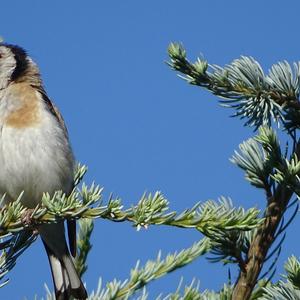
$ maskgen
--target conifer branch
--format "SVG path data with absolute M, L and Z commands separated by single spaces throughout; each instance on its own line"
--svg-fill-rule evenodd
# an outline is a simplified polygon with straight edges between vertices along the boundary
M 91 219 L 80 219 L 79 222 L 79 231 L 77 235 L 77 254 L 74 260 L 74 264 L 78 273 L 81 278 L 88 268 L 87 262 L 87 258 L 92 246 L 90 242 L 90 238 L 94 228 L 93 220 Z
M 210 65 L 205 59 L 199 58 L 194 64 L 187 60 L 184 48 L 178 44 L 171 44 L 168 50 L 170 59 L 168 63 L 171 68 L 180 72 L 189 83 L 203 87 L 223 99 L 221 104 L 235 110 L 234 116 L 247 119 L 245 125 L 254 126 L 255 130 L 264 125 L 257 137 L 248 141 L 241 145 L 240 152 L 236 152 L 232 161 L 245 171 L 246 179 L 256 187 L 265 189 L 267 203 L 264 215 L 265 219 L 261 226 L 257 229 L 248 244 L 248 250 L 243 260 L 244 264 L 240 265 L 240 273 L 233 292 L 233 300 L 245 300 L 250 299 L 265 261 L 269 258 L 268 253 L 279 234 L 286 227 L 282 225 L 283 216 L 289 205 L 290 200 L 294 193 L 299 194 L 299 180 L 300 164 L 298 160 L 300 156 L 300 143 L 296 138 L 296 129 L 300 129 L 300 104 L 299 100 L 300 82 L 300 63 L 295 63 L 293 68 L 286 62 L 279 63 L 273 66 L 266 76 L 259 63 L 251 57 L 241 57 L 223 68 L 215 65 Z M 291 137 L 293 147 L 282 156 L 275 132 L 271 130 L 272 122 L 278 125 L 282 124 L 284 128 Z M 280 251 L 280 242 L 279 247 L 275 252 Z M 291 153 L 290 158 L 286 156 Z
M 223 288 L 219 291 L 218 292 L 207 290 L 203 291 L 205 292 L 200 292 L 200 285 L 198 281 L 197 285 L 194 280 L 190 285 L 186 286 L 182 289 L 181 290 L 181 286 L 178 287 L 175 293 L 172 293 L 167 296 L 163 298 L 159 297 L 155 300 L 188 300 L 192 299 L 199 300 L 231 300 L 232 298 L 232 286 L 224 284 Z
M 257 282 L 258 277 L 267 258 L 267 255 L 275 240 L 278 236 L 276 231 L 281 228 L 280 224 L 286 210 L 289 206 L 289 202 L 294 192 L 296 192 L 299 185 L 296 171 L 297 169 L 297 162 L 294 163 L 294 157 L 300 157 L 300 144 L 298 143 L 292 156 L 290 161 L 286 160 L 282 165 L 279 161 L 279 166 L 276 170 L 277 173 L 280 168 L 285 171 L 280 173 L 283 174 L 282 180 L 278 181 L 277 185 L 271 195 L 267 195 L 267 206 L 265 212 L 265 221 L 257 231 L 256 235 L 253 238 L 248 250 L 246 261 L 245 268 L 240 270 L 239 278 L 237 280 L 233 294 L 233 298 L 237 300 L 243 300 L 250 299 L 253 290 Z M 290 175 L 294 173 L 294 177 Z
M 144 194 L 139 202 L 130 208 L 124 210 L 120 199 L 110 199 L 106 205 L 103 205 L 101 199 L 101 189 L 93 184 L 91 187 L 83 186 L 81 191 L 72 193 L 69 197 L 60 192 L 55 193 L 53 197 L 45 194 L 42 200 L 43 205 L 35 209 L 31 215 L 33 226 L 42 223 L 56 222 L 63 219 L 94 218 L 101 218 L 116 222 L 122 222 L 127 221 L 131 222 L 139 229 L 143 227 L 147 228 L 150 225 L 166 225 L 184 228 L 194 228 L 207 235 L 218 230 L 250 230 L 258 226 L 263 220 L 259 218 L 260 211 L 254 207 L 244 211 L 243 207 L 235 208 L 232 204 L 231 200 L 221 197 L 219 202 L 210 200 L 203 203 L 197 203 L 193 208 L 185 210 L 181 213 L 169 212 L 169 203 L 160 192 L 156 192 L 153 196 Z M 21 198 L 2 208 L 0 212 L 0 238 L 10 233 L 15 233 L 21 231 L 29 226 L 23 224 L 21 218 L 26 209 L 21 205 Z
M 224 284 L 223 288 L 219 291 L 215 291 L 205 290 L 202 293 L 200 290 L 200 282 L 195 280 L 192 281 L 190 285 L 183 286 L 182 279 L 176 291 L 165 296 L 161 294 L 154 300 L 232 300 L 232 296 L 233 286 L 228 284 Z M 265 281 L 259 282 L 258 289 L 256 289 L 251 297 L 251 300 L 255 300 L 278 299 L 276 298 L 266 298 L 266 288 L 270 288 L 272 285 Z M 149 293 L 148 293 L 146 288 L 143 288 L 138 296 L 134 294 L 134 298 L 130 297 L 126 300 L 130 299 L 139 300 L 143 300 L 154 299 L 153 297 L 149 297 Z M 102 298 L 89 298 L 89 300 L 102 300 Z M 98 289 L 101 290 L 101 283 L 100 281 Z M 299 299 L 297 298 L 284 298 L 287 299 Z M 291 292 L 294 293 L 295 291 Z
M 275 285 L 269 286 L 264 289 L 264 294 L 258 299 L 261 300 L 275 300 L 273 299 L 280 300 L 285 300 L 289 299 L 298 300 L 300 299 L 300 290 L 296 289 L 295 288 L 290 282 L 286 282 L 280 281 Z
M 206 290 L 204 292 L 200 292 L 200 283 L 193 280 L 190 285 L 185 285 L 187 286 L 182 287 L 182 280 L 180 283 L 176 291 L 164 297 L 161 295 L 154 299 L 158 300 L 231 300 L 232 287 L 225 284 L 221 291 L 217 292 Z M 145 300 L 150 299 L 146 290 L 143 290 L 142 294 L 135 300 Z
M 198 58 L 195 63 L 191 63 L 186 57 L 186 52 L 181 44 L 171 43 L 168 49 L 170 60 L 167 64 L 175 70 L 181 73 L 181 77 L 191 84 L 206 88 L 216 95 L 226 99 L 221 101 L 223 106 L 232 108 L 236 110 L 233 116 L 248 120 L 245 123 L 246 126 L 254 126 L 256 130 L 261 125 L 271 125 L 271 121 L 278 123 L 282 123 L 289 132 L 300 127 L 300 105 L 299 101 L 300 79 L 300 62 L 293 64 L 293 68 L 285 61 L 272 66 L 268 75 L 265 75 L 259 63 L 251 57 L 242 56 L 223 68 L 217 65 L 209 64 L 204 58 Z
M 295 256 L 291 256 L 285 264 L 286 275 L 282 276 L 288 280 L 285 282 L 282 280 L 275 284 L 271 284 L 264 288 L 264 292 L 260 299 L 261 300 L 269 300 L 274 299 L 278 300 L 293 299 L 300 299 L 300 262 Z
M 286 262 L 284 267 L 286 272 L 286 276 L 285 276 L 290 283 L 297 289 L 300 290 L 300 263 L 298 259 L 293 255 Z
M 0 280 L 5 280 L 0 284 L 0 288 L 4 286 L 4 285 L 8 283 L 9 279 L 4 279 L 5 276 L 7 276 L 8 272 L 15 266 L 17 258 L 35 241 L 36 237 L 31 231 L 24 230 L 23 232 L 16 234 L 5 239 L 0 243 L 1 254 L 0 255 Z

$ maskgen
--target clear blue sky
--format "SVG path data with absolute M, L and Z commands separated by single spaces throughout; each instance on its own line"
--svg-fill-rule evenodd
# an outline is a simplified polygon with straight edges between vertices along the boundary
M 299 34 L 299 13 L 300 5 L 298 1 L 200 1 L 196 0 L 184 1 L 173 0 L 155 1 L 95 1 L 46 1 L 30 0 L 26 1 L 5 1 L 1 4 L 0 33 L 7 42 L 25 47 L 40 67 L 48 95 L 54 100 L 64 115 L 77 159 L 90 167 L 86 180 L 89 184 L 93 180 L 105 188 L 105 196 L 112 192 L 121 197 L 126 205 L 134 204 L 145 191 L 161 190 L 170 201 L 172 209 L 180 211 L 201 200 L 216 199 L 221 195 L 230 196 L 236 205 L 264 207 L 264 195 L 249 186 L 243 178 L 243 173 L 230 163 L 228 159 L 241 142 L 253 134 L 250 129 L 244 128 L 239 120 L 229 118 L 231 112 L 218 106 L 216 97 L 196 87 L 189 86 L 165 65 L 167 45 L 172 41 L 178 41 L 184 44 L 191 59 L 202 53 L 210 62 L 222 65 L 241 55 L 250 55 L 258 59 L 266 70 L 278 60 L 298 61 L 300 57 Z M 160 248 L 164 254 L 189 246 L 201 237 L 196 231 L 162 227 L 151 227 L 146 231 L 137 232 L 130 224 L 96 220 L 89 269 L 84 279 L 87 283 L 88 290 L 95 288 L 101 275 L 105 283 L 115 278 L 124 280 L 138 259 L 145 261 L 156 256 Z M 20 258 L 15 268 L 9 275 L 10 283 L 0 290 L 0 299 L 33 299 L 34 294 L 44 295 L 44 281 L 52 287 L 48 262 L 42 245 L 39 240 Z M 182 275 L 189 284 L 193 277 L 200 279 L 202 289 L 211 288 L 219 289 L 226 280 L 228 268 L 217 264 L 209 264 L 205 259 L 201 258 L 190 266 L 150 285 L 150 300 L 161 292 L 166 293 L 175 290 Z M 279 264 L 279 272 L 285 259 L 291 254 L 299 255 L 300 246 L 295 237 L 300 224 L 297 220 L 289 229 Z M 233 280 L 236 270 L 232 267 Z

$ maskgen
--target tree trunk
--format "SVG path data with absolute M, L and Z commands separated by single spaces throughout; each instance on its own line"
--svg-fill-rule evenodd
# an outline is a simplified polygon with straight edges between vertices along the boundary
M 232 300 L 248 300 L 257 282 L 257 280 L 262 268 L 269 249 L 274 241 L 274 236 L 281 220 L 284 212 L 291 197 L 293 192 L 279 185 L 273 197 L 269 201 L 266 211 L 265 218 L 266 218 L 260 229 L 259 229 L 250 246 L 245 264 L 245 268 L 241 270 L 234 289 Z

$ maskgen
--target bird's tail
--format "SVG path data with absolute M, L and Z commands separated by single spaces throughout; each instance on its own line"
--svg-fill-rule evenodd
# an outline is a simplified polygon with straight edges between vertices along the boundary
M 69 251 L 66 242 L 65 238 L 59 238 L 60 234 L 58 232 L 58 238 L 55 242 L 60 240 L 59 247 L 52 247 L 54 246 L 48 238 L 49 236 L 49 228 L 58 224 L 48 224 L 46 225 L 41 225 L 47 230 L 41 230 L 41 235 L 48 257 L 51 269 L 55 292 L 56 300 L 68 300 L 72 297 L 76 299 L 83 300 L 87 299 L 87 293 L 85 288 L 76 270 Z M 47 231 L 48 235 L 44 235 L 45 231 Z M 53 233 L 53 228 L 50 229 Z

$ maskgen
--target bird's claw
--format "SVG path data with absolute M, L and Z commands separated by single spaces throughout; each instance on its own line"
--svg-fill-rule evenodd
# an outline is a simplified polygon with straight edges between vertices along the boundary
M 36 227 L 35 228 L 36 223 L 34 219 L 32 217 L 34 210 L 35 209 L 27 209 L 21 216 L 21 221 L 24 226 L 29 227 L 32 231 L 34 235 L 38 234 L 38 231 Z

